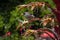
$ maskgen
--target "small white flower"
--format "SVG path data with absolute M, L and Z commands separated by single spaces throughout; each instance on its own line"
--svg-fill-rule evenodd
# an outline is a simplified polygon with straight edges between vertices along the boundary
M 24 24 L 29 22 L 24 20 L 22 23 L 23 24 Z

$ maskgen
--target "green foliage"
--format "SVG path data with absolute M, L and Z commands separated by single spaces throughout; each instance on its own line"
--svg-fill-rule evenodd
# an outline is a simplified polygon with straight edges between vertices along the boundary
M 8 36 L 8 37 L 2 38 L 0 36 L 1 40 L 5 39 L 4 40 L 7 40 L 8 39 L 8 40 L 20 40 L 21 39 L 21 40 L 34 40 L 34 37 L 31 36 L 27 38 L 26 37 L 22 37 L 22 39 L 21 39 L 21 36 L 18 34 L 18 32 L 16 32 L 16 27 L 18 25 L 19 22 L 18 21 L 19 18 L 20 20 L 27 20 L 27 18 L 25 18 L 25 16 L 24 16 L 24 12 L 26 12 L 27 9 L 29 13 L 34 14 L 34 12 L 30 10 L 29 8 L 24 8 L 20 10 L 17 7 L 18 5 L 20 5 L 20 4 L 27 4 L 31 2 L 37 2 L 38 1 L 39 2 L 40 1 L 48 2 L 49 4 L 51 4 L 51 7 L 55 8 L 55 5 L 52 0 L 7 0 L 6 1 L 2 0 L 0 5 L 2 6 L 0 7 L 0 31 L 2 31 L 2 32 L 0 32 L 2 34 L 4 32 L 5 33 L 9 31 L 11 31 L 13 33 L 11 36 Z M 40 11 L 41 11 L 41 15 L 39 16 L 40 17 L 44 16 L 45 14 L 48 14 L 51 13 L 48 8 L 41 10 L 39 9 L 39 14 L 38 15 L 40 14 Z M 39 25 L 39 23 L 36 23 L 36 25 Z M 35 12 L 36 13 L 36 12 Z M 37 14 L 36 14 L 37 15 Z M 4 28 L 4 29 L 3 28 Z
M 32 2 L 38 2 L 36 1 L 41 2 L 47 2 L 53 7 L 51 8 L 55 8 L 55 5 L 53 1 L 51 0 L 25 0 L 25 2 L 26 4 Z
M 2 30 L 4 25 L 5 25 L 3 21 L 3 18 L 0 14 L 0 32 Z
M 27 37 L 23 36 L 22 36 L 21 40 L 34 40 L 34 37 L 32 36 Z

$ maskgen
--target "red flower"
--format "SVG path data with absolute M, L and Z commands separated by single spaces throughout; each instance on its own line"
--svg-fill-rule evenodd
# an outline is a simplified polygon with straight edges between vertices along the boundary
M 7 32 L 6 35 L 9 36 L 11 35 L 11 32 Z
M 24 28 L 20 28 L 20 31 L 24 30 L 22 29 Z
M 50 32 L 46 31 L 45 31 L 50 37 L 55 38 L 54 34 Z
M 45 38 L 48 37 L 49 37 L 49 35 L 45 33 L 41 34 L 40 36 Z

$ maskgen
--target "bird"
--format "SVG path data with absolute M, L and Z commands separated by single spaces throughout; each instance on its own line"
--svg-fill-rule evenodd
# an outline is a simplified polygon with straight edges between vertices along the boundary
M 26 12 L 25 11 L 24 16 L 29 20 L 35 17 L 34 15 L 29 13 L 30 12 Z

